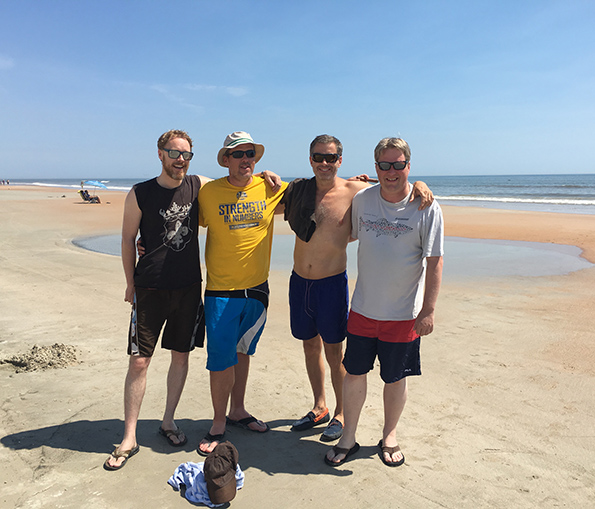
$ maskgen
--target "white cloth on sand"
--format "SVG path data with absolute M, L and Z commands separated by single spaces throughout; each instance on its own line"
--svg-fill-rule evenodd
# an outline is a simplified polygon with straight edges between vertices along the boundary
M 185 488 L 184 497 L 191 502 L 204 504 L 210 507 L 218 507 L 224 504 L 213 504 L 210 500 L 204 475 L 204 462 L 199 463 L 187 462 L 178 466 L 168 482 L 173 488 L 179 491 L 183 485 Z M 244 484 L 244 475 L 238 463 L 236 470 L 236 489 L 238 490 L 242 488 Z

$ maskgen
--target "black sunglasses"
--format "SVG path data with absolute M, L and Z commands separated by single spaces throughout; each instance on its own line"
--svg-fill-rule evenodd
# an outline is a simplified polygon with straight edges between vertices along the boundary
M 236 159 L 240 159 L 244 157 L 244 153 L 245 154 L 247 158 L 254 158 L 255 156 L 255 152 L 254 148 L 249 150 L 243 151 L 242 150 L 238 150 L 228 153 L 228 156 L 231 156 Z
M 318 163 L 321 163 L 326 160 L 327 163 L 334 163 L 339 159 L 340 155 L 335 153 L 327 154 L 317 153 L 313 153 L 311 156 L 312 160 Z
M 160 149 L 166 152 L 171 159 L 178 159 L 181 154 L 183 158 L 183 159 L 187 161 L 190 161 L 193 157 L 194 154 L 192 152 L 175 150 L 164 149 Z
M 385 171 L 389 171 L 393 166 L 395 170 L 396 170 L 400 171 L 405 169 L 409 161 L 405 160 L 407 161 L 386 162 L 378 162 L 376 163 L 381 170 Z

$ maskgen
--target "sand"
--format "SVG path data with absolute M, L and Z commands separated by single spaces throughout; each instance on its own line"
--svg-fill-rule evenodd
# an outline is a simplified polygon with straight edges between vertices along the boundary
M 268 324 L 253 362 L 246 407 L 273 427 L 266 436 L 231 428 L 226 436 L 238 447 L 247 482 L 231 505 L 238 508 L 285 507 L 403 507 L 426 508 L 595 507 L 595 348 L 593 344 L 595 267 L 565 275 L 545 277 L 488 277 L 444 283 L 439 300 L 436 331 L 422 341 L 422 376 L 409 379 L 409 399 L 397 432 L 407 463 L 393 470 L 380 463 L 375 446 L 381 437 L 381 382 L 375 369 L 368 379 L 368 397 L 358 430 L 359 453 L 341 468 L 333 469 L 322 463 L 328 445 L 318 441 L 319 432 L 291 433 L 290 423 L 310 410 L 311 400 L 300 343 L 292 338 L 288 329 L 287 272 L 271 273 L 272 298 Z M 187 461 L 203 461 L 194 450 L 212 418 L 204 349 L 192 352 L 189 378 L 177 412 L 177 422 L 190 438 L 182 449 L 170 448 L 157 432 L 163 410 L 168 354 L 158 350 L 152 363 L 137 434 L 141 450 L 120 472 L 105 472 L 101 464 L 121 437 L 123 425 L 122 389 L 127 366 L 126 337 L 130 307 L 123 301 L 124 279 L 119 258 L 78 249 L 70 241 L 77 236 L 119 233 L 124 193 L 101 191 L 102 205 L 84 204 L 75 190 L 2 186 L 0 190 L 0 358 L 26 354 L 34 347 L 73 346 L 77 359 L 63 367 L 16 372 L 13 364 L 0 364 L 1 395 L 0 446 L 1 507 L 84 507 L 89 508 L 190 507 L 166 482 L 177 466 Z M 586 259 L 595 262 L 595 217 L 443 206 L 448 236 L 524 240 L 580 246 Z M 327 374 L 328 405 L 334 404 Z M 289 233 L 282 221 L 276 232 Z

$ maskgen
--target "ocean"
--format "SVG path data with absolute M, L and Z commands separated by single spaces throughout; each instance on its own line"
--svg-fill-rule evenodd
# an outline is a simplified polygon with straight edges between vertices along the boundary
M 482 207 L 581 214 L 595 214 L 595 174 L 569 174 L 567 175 L 499 175 L 477 176 L 411 176 L 416 179 L 425 181 L 432 190 L 439 202 L 446 205 Z M 80 190 L 80 180 L 72 179 L 13 179 L 10 184 L 58 187 L 69 187 Z M 121 179 L 96 179 L 104 184 L 109 190 L 126 191 L 140 179 Z M 90 186 L 90 190 L 95 190 L 99 195 L 101 190 Z M 282 177 L 287 181 L 291 181 L 294 177 Z
M 490 176 L 421 176 L 415 178 L 425 181 L 432 190 L 440 203 L 451 205 L 582 214 L 595 214 L 595 174 L 576 175 L 512 175 Z M 593 266 L 580 256 L 580 249 L 572 246 L 562 246 L 523 242 L 463 239 L 448 237 L 445 241 L 450 263 L 445 264 L 444 274 L 446 279 L 453 278 L 501 276 L 540 276 L 562 274 Z M 73 243 L 79 247 L 116 256 L 120 255 L 120 235 L 109 235 L 98 237 L 73 239 Z M 293 237 L 280 235 L 275 239 L 272 256 L 272 268 L 289 272 L 292 265 Z M 80 180 L 70 179 L 31 179 L 27 180 L 11 180 L 11 184 L 56 187 L 68 187 L 80 190 Z M 139 179 L 96 179 L 112 190 L 127 192 Z M 348 271 L 351 278 L 356 276 L 356 242 L 348 246 Z M 200 235 L 202 256 L 204 257 L 204 235 Z M 101 196 L 101 187 L 94 190 L 92 186 L 88 188 Z M 540 264 L 533 263 L 537 256 Z M 294 178 L 283 177 L 287 182 Z

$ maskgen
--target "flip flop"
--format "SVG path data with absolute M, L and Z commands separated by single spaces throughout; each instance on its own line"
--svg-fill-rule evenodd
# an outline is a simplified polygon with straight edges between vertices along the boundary
M 337 446 L 331 447 L 335 454 L 335 458 L 339 454 L 343 454 L 346 456 L 341 460 L 337 462 L 330 460 L 325 453 L 324 459 L 326 464 L 330 466 L 335 467 L 343 464 L 350 456 L 354 454 L 360 449 L 360 445 L 356 442 L 351 449 L 337 447 Z
M 209 431 L 204 437 L 203 440 L 206 440 L 209 444 L 210 445 L 215 441 L 219 443 L 223 441 L 225 433 L 212 435 Z M 198 446 L 196 450 L 198 454 L 204 457 L 208 457 L 210 453 L 211 452 L 206 452 L 201 450 Z M 202 444 L 202 439 L 201 442 Z
M 383 444 L 383 440 L 381 439 L 378 444 L 379 452 L 379 456 L 382 462 L 386 465 L 390 467 L 396 467 L 401 465 L 404 463 L 405 459 L 404 455 L 403 455 L 399 446 L 392 447 L 384 446 Z M 385 460 L 384 453 L 391 455 L 397 452 L 401 452 L 402 458 L 395 462 Z
M 177 447 L 181 447 L 187 443 L 187 438 L 185 435 L 183 440 L 180 439 L 180 435 L 183 435 L 183 431 L 179 428 L 175 430 L 164 430 L 160 425 L 158 433 L 162 436 L 165 437 L 170 446 Z M 177 443 L 172 440 L 172 437 L 176 437 L 179 441 Z
M 327 423 L 330 419 L 328 408 L 326 408 L 324 412 L 317 416 L 311 411 L 303 417 L 292 424 L 291 431 L 304 431 L 310 429 L 319 424 Z
M 121 451 L 117 448 L 113 451 L 105 462 L 103 466 L 105 470 L 110 471 L 115 471 L 120 469 L 124 467 L 128 460 L 133 456 L 138 453 L 140 449 L 138 445 L 129 450 Z M 125 458 L 123 462 L 118 466 L 111 466 L 108 462 L 112 457 L 116 460 L 120 458 Z
M 227 417 L 226 420 L 227 424 L 240 427 L 246 430 L 258 433 L 264 433 L 270 430 L 270 426 L 262 421 L 261 422 L 265 425 L 266 429 L 262 431 L 255 429 L 249 428 L 249 424 L 260 421 L 253 416 L 250 416 L 236 421 Z

